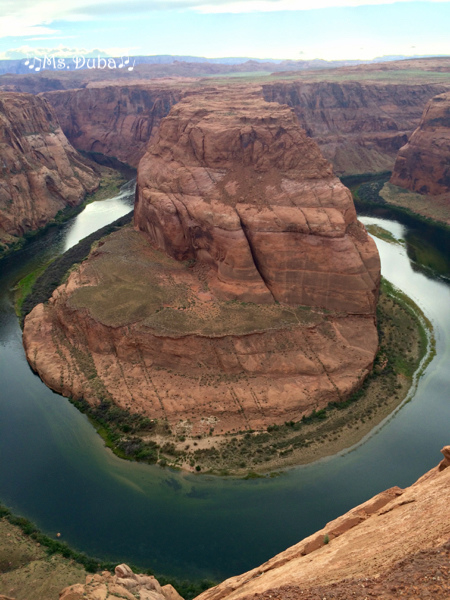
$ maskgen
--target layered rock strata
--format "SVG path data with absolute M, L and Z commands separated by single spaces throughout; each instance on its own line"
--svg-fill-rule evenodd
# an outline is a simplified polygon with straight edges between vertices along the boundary
M 161 125 L 158 137 L 140 163 L 135 211 L 135 225 L 148 236 L 151 243 L 177 260 L 195 260 L 209 266 L 212 272 L 210 284 L 218 297 L 263 303 L 279 302 L 317 307 L 349 313 L 373 315 L 377 298 L 380 264 L 375 246 L 357 220 L 351 194 L 334 175 L 331 166 L 321 155 L 317 146 L 298 125 L 292 111 L 275 103 L 268 103 L 253 95 L 230 94 L 225 100 L 223 92 L 212 91 L 198 96 L 190 96 L 175 106 Z
M 339 182 L 315 145 L 299 127 L 289 108 L 267 103 L 257 96 L 227 96 L 213 92 L 207 95 L 191 95 L 174 107 L 161 125 L 159 135 L 139 165 L 134 231 L 127 228 L 110 236 L 92 252 L 90 258 L 71 274 L 66 284 L 57 289 L 47 305 L 38 305 L 25 320 L 24 342 L 29 362 L 53 390 L 96 403 L 105 398 L 128 410 L 169 422 L 173 428 L 195 433 L 213 430 L 217 433 L 262 427 L 295 419 L 346 397 L 359 387 L 372 366 L 377 347 L 375 316 L 380 270 L 377 248 L 357 219 L 349 191 Z
M 71 143 L 79 150 L 90 152 L 97 152 L 114 157 L 129 165 L 137 167 L 149 141 L 158 128 L 160 122 L 168 113 L 173 105 L 180 100 L 183 94 L 180 86 L 146 83 L 128 84 L 113 84 L 99 84 L 79 90 L 49 92 L 44 95 L 53 107 L 64 131 Z
M 247 94 L 258 93 L 267 101 L 289 105 L 294 111 L 301 125 L 318 144 L 321 151 L 339 174 L 363 173 L 392 170 L 397 153 L 418 125 L 425 106 L 430 98 L 449 89 L 448 84 L 414 82 L 403 84 L 392 83 L 388 78 L 383 82 L 370 81 L 364 82 L 344 81 L 349 75 L 343 69 L 316 75 L 317 82 L 305 79 L 287 82 L 272 80 L 263 85 L 246 84 Z M 93 82 L 83 89 L 50 92 L 43 94 L 54 107 L 66 136 L 78 150 L 101 152 L 135 166 L 144 153 L 149 140 L 155 137 L 161 120 L 185 94 L 200 86 L 207 90 L 210 82 L 195 82 L 181 79 L 170 81 Z M 237 89 L 243 86 L 233 85 Z
M 324 156 L 331 161 L 336 171 L 341 174 L 364 173 L 392 170 L 398 151 L 405 143 L 418 124 L 425 106 L 430 98 L 449 89 L 448 84 L 425 84 L 413 83 L 407 84 L 346 81 L 320 81 L 316 82 L 300 81 L 273 83 L 262 85 L 264 97 L 267 101 L 285 103 L 292 107 L 301 125 L 318 144 Z M 343 72 L 342 79 L 346 79 Z
M 91 192 L 98 186 L 99 176 L 70 144 L 62 131 L 52 108 L 45 99 L 26 94 L 12 93 L 0 93 L 0 143 L 1 163 L 0 186 L 0 241 L 7 245 L 26 232 L 43 226 L 63 208 L 76 205 L 82 201 L 87 192 Z
M 450 484 L 450 469 L 441 467 L 445 461 L 449 465 L 450 445 L 441 450 L 447 458 L 407 489 L 393 488 L 379 494 L 328 524 L 321 530 L 271 559 L 259 567 L 240 576 L 231 578 L 198 596 L 198 600 L 234 600 L 246 598 L 286 598 L 290 600 L 297 598 L 333 598 L 340 600 L 351 598 L 385 598 L 391 600 L 401 597 L 422 599 L 430 597 L 449 598 L 450 521 L 448 517 L 448 491 Z
M 450 92 L 435 96 L 428 102 L 419 125 L 405 145 L 399 151 L 391 179 L 391 183 L 398 186 L 421 194 L 438 195 L 450 192 Z

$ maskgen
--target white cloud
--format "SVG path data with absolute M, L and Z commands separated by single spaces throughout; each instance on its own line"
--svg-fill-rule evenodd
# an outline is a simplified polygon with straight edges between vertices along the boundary
M 336 7 L 353 7 L 365 5 L 376 5 L 391 4 L 395 2 L 408 2 L 412 0 L 163 0 L 63 0 L 1 0 L 2 6 L 0 20 L 0 37 L 14 37 L 47 36 L 60 33 L 50 25 L 59 21 L 83 21 L 144 13 L 159 10 L 191 10 L 201 13 L 238 13 L 284 11 L 297 11 Z M 448 0 L 428 0 L 428 2 L 448 2 Z
M 420 1 L 418 0 L 235 0 L 219 0 L 216 2 L 206 0 L 193 7 L 197 12 L 204 13 L 238 13 L 261 12 L 288 11 L 303 11 L 317 9 L 321 9 L 343 7 L 355 7 L 369 5 L 385 5 L 403 2 Z M 425 0 L 431 3 L 441 3 L 448 2 L 448 0 Z

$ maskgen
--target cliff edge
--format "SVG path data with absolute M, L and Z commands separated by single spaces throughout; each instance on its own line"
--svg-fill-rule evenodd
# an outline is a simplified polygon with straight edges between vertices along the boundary
M 424 110 L 419 126 L 412 134 L 406 145 L 401 148 L 398 154 L 391 180 L 392 184 L 411 191 L 432 196 L 449 193 L 450 189 L 450 93 L 447 92 L 436 96 L 429 101 Z
M 0 93 L 0 151 L 1 155 L 0 190 L 0 243 L 6 247 L 27 232 L 43 226 L 63 208 L 79 204 L 88 192 L 94 191 L 99 183 L 99 176 L 70 144 L 62 131 L 52 108 L 45 99 L 22 93 Z
M 441 449 L 445 459 L 406 490 L 395 487 L 379 494 L 328 524 L 321 530 L 271 559 L 259 567 L 240 576 L 231 578 L 198 596 L 196 600 L 279 599 L 303 599 L 313 600 L 326 598 L 336 600 L 380 598 L 391 600 L 398 598 L 418 599 L 434 597 L 444 600 L 450 598 L 449 576 L 450 572 L 450 520 L 448 516 L 448 492 L 450 483 L 450 445 Z

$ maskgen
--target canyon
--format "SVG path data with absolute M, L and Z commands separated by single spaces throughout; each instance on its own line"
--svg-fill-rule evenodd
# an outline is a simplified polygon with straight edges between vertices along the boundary
M 333 165 L 338 174 L 372 173 L 392 170 L 398 151 L 407 141 L 409 136 L 417 126 L 424 107 L 429 99 L 434 95 L 449 89 L 447 84 L 416 84 L 408 82 L 346 81 L 341 81 L 296 81 L 273 83 L 262 85 L 263 97 L 269 101 L 276 101 L 291 106 L 296 114 L 300 124 L 318 144 L 323 154 Z
M 56 91 L 43 95 L 54 109 L 63 130 L 76 149 L 85 151 L 100 153 L 115 158 L 136 168 L 145 151 L 147 144 L 154 136 L 159 126 L 161 119 L 167 115 L 171 107 L 179 101 L 184 94 L 182 86 L 168 83 L 148 83 L 138 82 L 132 85 L 107 85 L 103 83 L 80 90 Z
M 167 423 L 177 435 L 205 435 L 263 428 L 301 417 L 347 397 L 358 388 L 371 369 L 378 344 L 375 320 L 380 268 L 377 250 L 357 218 L 349 191 L 336 178 L 327 157 L 340 173 L 390 169 L 397 151 L 417 124 L 419 105 L 446 87 L 442 84 L 379 86 L 372 84 L 279 82 L 265 85 L 195 89 L 195 85 L 173 81 L 154 84 L 95 84 L 85 89 L 54 92 L 36 97 L 36 106 L 52 105 L 74 147 L 90 152 L 100 152 L 139 167 L 134 228 L 128 227 L 95 244 L 88 260 L 74 269 L 46 305 L 38 305 L 25 320 L 24 341 L 30 365 L 54 391 L 93 403 L 111 403 L 147 418 Z M 408 489 L 388 489 L 249 573 L 228 580 L 198 597 L 204 600 L 225 598 L 372 597 L 426 597 L 431 591 L 443 598 L 448 591 L 449 527 L 446 502 L 450 473 L 450 447 L 445 447 L 443 462 Z M 439 194 L 446 174 L 443 156 L 447 93 L 430 101 L 420 126 L 409 142 L 427 148 L 418 174 L 406 169 L 418 146 L 401 149 L 394 174 L 407 173 L 396 185 L 414 181 L 419 191 Z M 178 593 L 121 565 L 115 575 L 103 572 L 61 593 L 64 599 L 119 597 L 179 600 Z M 66 151 L 73 172 L 87 168 L 79 198 L 96 185 L 96 173 L 71 149 Z M 441 141 L 436 153 L 430 130 Z M 45 147 L 54 145 L 51 131 L 45 141 Z M 33 128 L 22 137 L 35 139 Z M 56 122 L 57 138 L 65 139 Z M 16 103 L 25 95 L 11 94 Z M 28 227 L 41 226 L 38 217 Z
M 291 419 L 295 420 L 334 401 L 340 401 L 359 388 L 372 366 L 377 348 L 375 311 L 380 275 L 379 257 L 374 243 L 357 220 L 351 194 L 334 175 L 330 164 L 322 158 L 316 144 L 306 136 L 289 107 L 265 102 L 257 93 L 243 97 L 239 90 L 189 94 L 161 122 L 158 135 L 139 164 L 135 211 L 135 229 L 125 228 L 94 247 L 89 259 L 71 273 L 67 282 L 56 290 L 48 304 L 35 307 L 24 322 L 24 343 L 30 364 L 53 390 L 91 402 L 110 401 L 127 410 L 167 422 L 174 432 L 192 434 L 259 429 Z
M 2 159 L 0 185 L 0 242 L 4 252 L 27 232 L 43 226 L 62 209 L 78 205 L 84 198 L 86 193 L 94 191 L 99 186 L 99 175 L 87 160 L 83 159 L 71 145 L 62 131 L 52 108 L 44 98 L 22 93 L 0 93 L 0 147 Z
M 250 73 L 243 84 L 242 78 L 219 79 L 213 76 L 215 65 L 208 65 L 204 75 L 211 71 L 210 77 L 199 77 L 202 68 L 198 63 L 193 71 L 187 63 L 168 65 L 140 65 L 131 73 L 118 70 L 82 70 L 74 72 L 45 71 L 34 75 L 4 75 L 0 77 L 0 89 L 44 94 L 54 107 L 64 132 L 75 148 L 89 152 L 101 152 L 135 166 L 143 155 L 148 141 L 154 137 L 160 121 L 185 94 L 212 87 L 221 88 L 228 85 L 247 87 L 251 94 L 257 90 L 266 101 L 276 101 L 292 107 L 300 124 L 318 144 L 325 158 L 331 161 L 337 174 L 342 175 L 388 171 L 393 169 L 397 153 L 418 126 L 425 106 L 432 97 L 450 91 L 450 62 L 448 58 L 410 60 L 301 72 L 289 71 L 260 76 Z
M 250 82 L 244 85 L 235 82 L 232 88 L 247 90 L 248 94 L 259 93 L 266 101 L 286 104 L 293 109 L 301 125 L 318 144 L 323 154 L 333 165 L 338 175 L 392 170 L 397 153 L 417 126 L 427 101 L 432 97 L 449 89 L 450 83 L 404 83 L 361 81 L 327 81 L 324 74 L 325 81 L 294 80 L 288 81 L 273 79 L 268 83 Z M 113 156 L 135 167 L 145 151 L 148 141 L 153 139 L 162 117 L 167 115 L 171 107 L 186 94 L 193 93 L 199 86 L 207 91 L 211 86 L 220 89 L 216 82 L 175 79 L 167 81 L 131 81 L 125 85 L 117 81 L 90 82 L 85 89 L 45 92 L 44 95 L 53 106 L 68 139 L 78 150 L 98 152 Z

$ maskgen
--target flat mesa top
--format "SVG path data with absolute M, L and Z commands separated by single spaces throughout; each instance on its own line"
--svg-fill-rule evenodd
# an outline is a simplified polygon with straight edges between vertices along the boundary
M 133 324 L 150 329 L 156 334 L 178 337 L 189 335 L 202 335 L 208 337 L 220 337 L 228 335 L 240 335 L 300 326 L 310 327 L 325 321 L 326 316 L 307 307 L 290 307 L 279 304 L 263 305 L 234 301 L 218 301 L 208 288 L 207 267 L 187 261 L 183 262 L 177 261 L 152 248 L 142 233 L 127 227 L 110 235 L 93 251 L 89 260 L 82 265 L 77 289 L 70 295 L 69 303 L 75 309 L 87 309 L 94 319 L 108 326 L 120 327 Z

